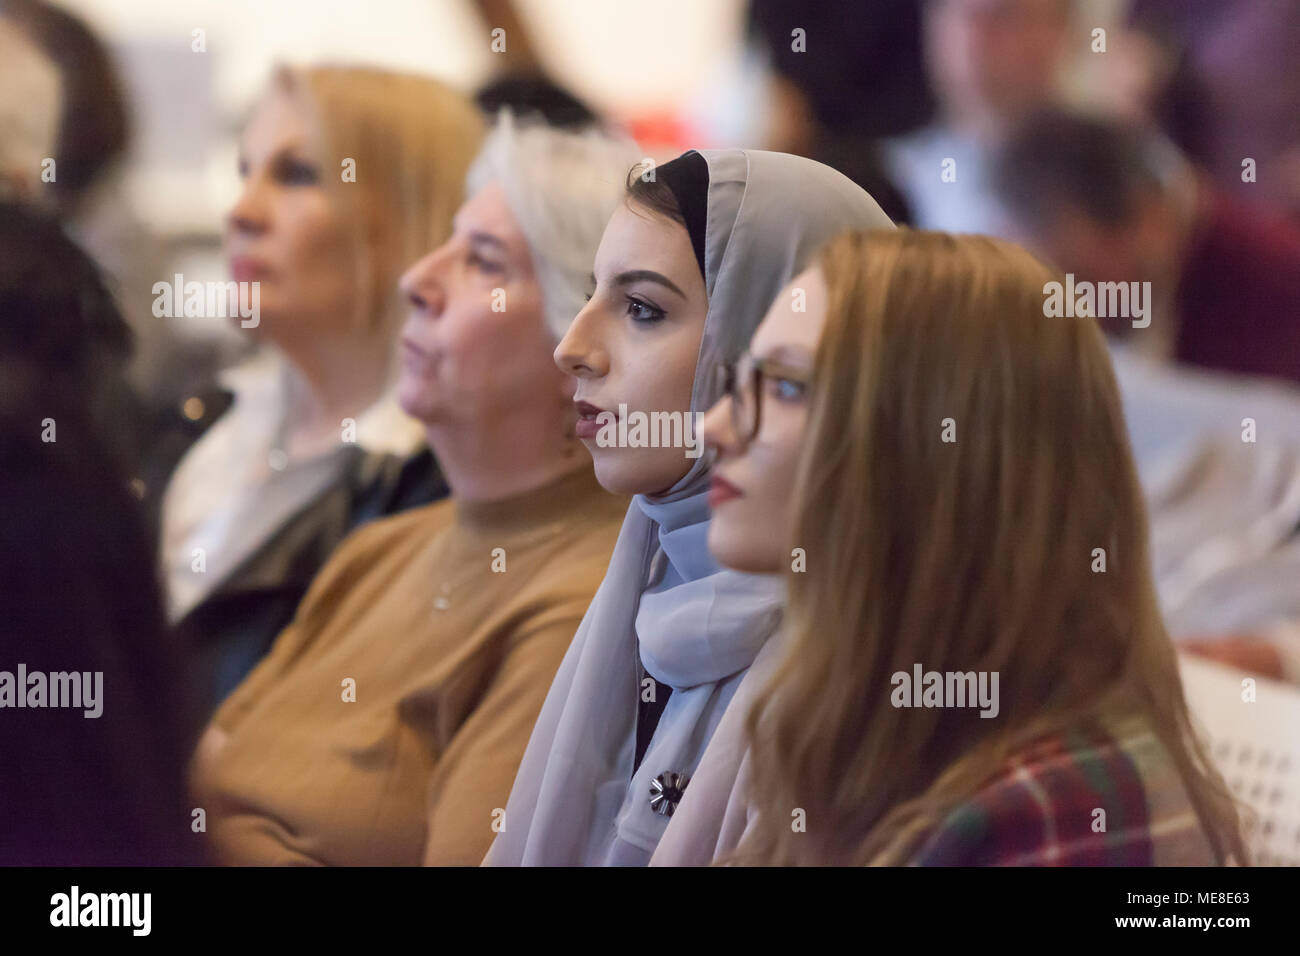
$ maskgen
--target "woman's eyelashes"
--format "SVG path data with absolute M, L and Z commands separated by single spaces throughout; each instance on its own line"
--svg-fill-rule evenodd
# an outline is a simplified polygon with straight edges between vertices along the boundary
M 281 155 L 272 161 L 271 169 L 272 177 L 276 182 L 286 185 L 316 185 L 319 181 L 319 171 L 315 163 L 307 160 Z M 246 159 L 241 157 L 237 164 L 237 171 L 240 179 L 246 179 L 250 173 L 251 163 Z
M 640 297 L 632 295 L 624 295 L 623 313 L 635 323 L 646 325 L 657 323 L 666 317 L 665 310 Z M 584 295 L 585 302 L 590 303 L 599 291 L 598 287 Z
M 504 271 L 504 266 L 500 263 L 484 256 L 475 249 L 471 249 L 467 258 L 468 263 L 471 267 L 480 272 L 489 275 L 501 275 Z
M 280 182 L 286 185 L 298 186 L 305 185 L 316 185 L 319 181 L 319 172 L 317 166 L 311 162 L 291 157 L 283 157 L 275 164 L 275 178 Z
M 778 377 L 768 377 L 766 381 L 768 394 L 779 401 L 793 403 L 801 401 L 805 398 L 807 390 L 806 384 L 796 380 Z
M 666 314 L 664 310 L 644 300 L 634 296 L 625 296 L 626 303 L 625 312 L 636 324 L 654 324 L 664 319 Z

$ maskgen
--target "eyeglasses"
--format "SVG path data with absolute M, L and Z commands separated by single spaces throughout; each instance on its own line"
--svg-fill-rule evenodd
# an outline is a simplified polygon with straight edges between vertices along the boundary
M 717 369 L 716 392 L 730 398 L 733 430 L 740 444 L 747 444 L 753 440 L 760 428 L 765 379 L 770 386 L 774 397 L 780 401 L 802 401 L 811 382 L 806 372 L 772 360 L 756 359 L 746 352 L 737 362 L 724 364 Z

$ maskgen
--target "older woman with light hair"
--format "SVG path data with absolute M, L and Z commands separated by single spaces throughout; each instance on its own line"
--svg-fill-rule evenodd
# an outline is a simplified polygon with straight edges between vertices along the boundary
M 446 490 L 418 425 L 396 403 L 394 346 L 403 311 L 396 282 L 406 264 L 445 241 L 483 132 L 480 116 L 467 98 L 434 79 L 373 68 L 279 68 L 241 135 L 239 162 L 244 187 L 227 218 L 225 244 L 230 270 L 254 316 L 231 320 L 258 345 L 252 358 L 222 375 L 224 391 L 188 400 L 185 412 L 198 432 L 215 419 L 179 463 L 162 502 L 162 549 L 172 622 L 192 649 L 204 694 L 205 718 L 254 666 L 291 618 L 311 579 L 347 532 L 363 521 L 442 497 Z
M 606 568 L 628 502 L 599 487 L 589 454 L 575 436 L 574 383 L 554 365 L 552 353 L 587 291 L 594 253 L 637 155 L 633 145 L 601 136 L 519 126 L 504 117 L 468 177 L 470 197 L 456 215 L 451 238 L 410 267 L 401 282 L 410 310 L 401 338 L 400 404 L 421 423 L 452 489 L 452 498 L 370 524 L 348 538 L 315 580 L 297 615 L 267 656 L 217 712 L 200 744 L 193 775 L 197 798 L 208 813 L 208 832 L 220 860 L 238 864 L 477 864 L 505 823 L 503 806 L 546 691 Z

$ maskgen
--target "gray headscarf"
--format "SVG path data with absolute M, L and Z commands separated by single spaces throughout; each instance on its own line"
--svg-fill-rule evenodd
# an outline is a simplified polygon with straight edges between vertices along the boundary
M 606 575 L 558 671 L 533 732 L 507 805 L 503 828 L 484 862 L 489 865 L 566 865 L 645 864 L 669 820 L 650 807 L 651 782 L 664 771 L 690 776 L 738 683 L 777 624 L 783 597 L 779 578 L 719 569 L 707 551 L 709 460 L 702 455 L 674 487 L 660 496 L 636 496 L 625 520 Z M 706 412 L 718 399 L 715 369 L 739 357 L 778 291 L 809 263 L 817 248 L 842 231 L 894 227 L 872 198 L 840 173 L 810 160 L 781 153 L 733 149 L 701 152 L 709 173 L 703 265 L 709 305 L 694 379 L 691 412 Z M 673 689 L 641 765 L 633 776 L 638 693 L 636 658 L 639 653 L 649 673 Z

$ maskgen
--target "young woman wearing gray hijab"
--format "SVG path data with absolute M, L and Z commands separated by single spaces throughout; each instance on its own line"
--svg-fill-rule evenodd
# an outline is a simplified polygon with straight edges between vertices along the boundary
M 689 152 L 667 164 L 629 178 L 628 200 L 611 217 L 595 260 L 592 297 L 555 351 L 556 362 L 577 379 L 578 433 L 593 455 L 597 477 L 608 490 L 634 495 L 606 575 L 553 682 L 514 784 L 500 831 L 484 863 L 488 865 L 642 865 L 648 862 L 735 688 L 775 627 L 783 600 L 778 578 L 720 569 L 707 552 L 711 471 L 688 434 L 679 448 L 636 443 L 635 418 L 704 412 L 720 397 L 717 369 L 738 358 L 777 291 L 803 268 L 820 243 L 847 229 L 893 228 L 872 197 L 830 167 L 787 154 L 733 149 Z

